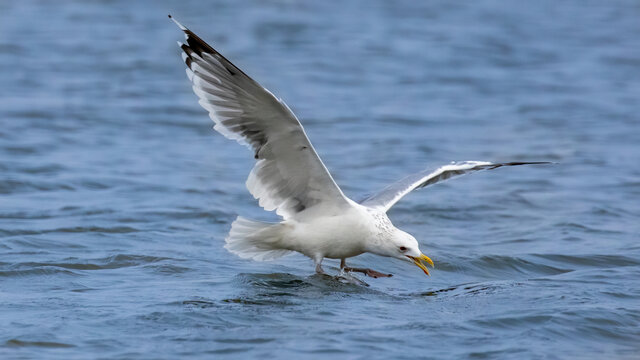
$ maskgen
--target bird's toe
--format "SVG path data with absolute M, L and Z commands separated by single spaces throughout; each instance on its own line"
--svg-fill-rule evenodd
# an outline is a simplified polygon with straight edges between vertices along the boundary
M 390 274 L 387 274 L 376 271 L 371 269 L 367 269 L 366 275 L 374 278 L 385 277 L 391 277 L 394 275 Z

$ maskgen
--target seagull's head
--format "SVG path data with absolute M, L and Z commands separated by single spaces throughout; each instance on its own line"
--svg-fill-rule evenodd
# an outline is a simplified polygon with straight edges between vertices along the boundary
M 385 241 L 380 252 L 375 252 L 381 255 L 391 257 L 404 261 L 412 263 L 419 267 L 426 275 L 430 275 L 426 265 L 428 264 L 434 267 L 433 261 L 427 256 L 422 253 L 419 247 L 417 240 L 411 235 L 399 229 L 394 228 L 390 241 Z

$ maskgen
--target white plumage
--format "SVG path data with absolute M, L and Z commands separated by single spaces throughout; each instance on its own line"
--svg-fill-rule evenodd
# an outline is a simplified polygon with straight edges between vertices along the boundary
M 455 176 L 479 170 L 515 165 L 534 164 L 521 162 L 497 163 L 469 161 L 447 165 L 433 171 L 427 171 L 409 176 L 358 203 L 346 197 L 331 176 L 311 144 L 301 124 L 287 105 L 247 75 L 192 32 L 173 19 L 185 34 L 186 44 L 179 43 L 187 67 L 186 71 L 201 106 L 208 111 L 215 124 L 214 129 L 226 137 L 248 146 L 253 150 L 256 163 L 246 182 L 247 188 L 265 210 L 274 211 L 284 219 L 279 223 L 264 223 L 237 217 L 227 238 L 225 248 L 241 257 L 257 260 L 270 260 L 294 251 L 304 254 L 314 260 L 317 272 L 322 272 L 321 263 L 324 258 L 341 259 L 341 269 L 345 271 L 359 271 L 374 277 L 389 276 L 369 269 L 346 268 L 345 259 L 369 252 L 414 263 L 428 274 L 425 262 L 433 266 L 433 262 L 421 252 L 415 237 L 394 227 L 385 212 L 409 192 Z

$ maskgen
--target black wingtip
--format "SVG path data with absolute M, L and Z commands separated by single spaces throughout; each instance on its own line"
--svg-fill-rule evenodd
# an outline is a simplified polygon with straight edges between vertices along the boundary
M 222 64 L 225 69 L 233 76 L 239 73 L 245 76 L 250 80 L 252 80 L 251 78 L 227 59 L 221 54 L 190 30 L 184 26 L 169 14 L 168 16 L 185 34 L 187 44 L 183 44 L 179 43 L 184 52 L 191 58 L 193 53 L 202 58 L 204 53 L 207 53 L 217 58 Z M 191 64 L 187 63 L 188 67 Z
M 545 165 L 556 164 L 558 163 L 543 161 L 538 161 L 534 162 L 511 162 L 499 163 L 491 164 L 486 167 L 486 169 L 491 170 L 505 166 L 510 166 L 531 165 Z
M 189 30 L 180 23 L 170 14 L 168 14 L 168 18 L 172 20 L 182 31 L 186 31 Z
M 549 164 L 553 164 L 555 163 L 544 161 L 537 161 L 533 162 L 511 162 L 506 164 L 513 165 L 536 165 Z

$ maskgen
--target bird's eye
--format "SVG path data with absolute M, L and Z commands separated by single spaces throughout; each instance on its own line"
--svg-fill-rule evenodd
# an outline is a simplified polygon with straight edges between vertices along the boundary
M 407 251 L 407 248 L 403 246 L 401 246 L 400 245 L 399 250 L 403 252 Z

